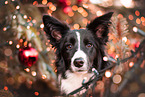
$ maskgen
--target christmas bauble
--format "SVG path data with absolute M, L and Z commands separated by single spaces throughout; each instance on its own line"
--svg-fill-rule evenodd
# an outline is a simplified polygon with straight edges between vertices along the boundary
M 20 49 L 19 50 L 18 56 L 20 63 L 21 63 L 26 66 L 30 66 L 29 67 L 35 64 L 38 59 L 38 53 L 34 48 L 30 47 L 25 47 Z

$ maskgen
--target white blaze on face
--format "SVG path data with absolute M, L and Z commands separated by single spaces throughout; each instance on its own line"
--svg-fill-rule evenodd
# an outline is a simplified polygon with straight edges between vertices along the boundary
M 88 63 L 87 56 L 84 52 L 84 51 L 81 50 L 81 40 L 80 33 L 79 32 L 75 32 L 77 37 L 77 46 L 78 46 L 77 50 L 74 54 L 71 60 L 71 67 L 73 71 L 83 70 L 87 70 L 88 66 Z M 83 66 L 79 68 L 74 65 L 74 60 L 78 58 L 83 58 L 84 60 L 84 65 Z

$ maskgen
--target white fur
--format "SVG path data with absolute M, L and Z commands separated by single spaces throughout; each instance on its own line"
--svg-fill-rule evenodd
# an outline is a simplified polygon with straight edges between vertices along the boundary
M 76 34 L 78 42 L 78 46 L 77 50 L 74 54 L 71 60 L 71 69 L 74 71 L 83 70 L 87 70 L 88 68 L 88 62 L 87 58 L 88 60 L 86 53 L 85 55 L 84 50 L 83 52 L 80 48 L 81 39 L 80 34 L 79 32 L 76 32 Z M 84 60 L 84 65 L 80 68 L 79 68 L 75 66 L 74 66 L 73 62 L 74 64 L 74 60 L 77 58 L 83 58 Z
M 87 82 L 93 74 L 94 73 L 82 72 L 75 72 L 71 73 L 70 71 L 66 71 L 66 73 L 67 79 L 60 79 L 61 88 L 60 86 L 61 90 L 61 91 L 66 92 L 64 93 L 68 94 L 82 86 L 83 79 L 86 77 L 87 78 L 85 82 Z M 81 94 L 85 92 L 85 90 L 82 90 L 82 92 L 81 90 L 79 94 Z M 58 77 L 61 78 L 61 75 Z

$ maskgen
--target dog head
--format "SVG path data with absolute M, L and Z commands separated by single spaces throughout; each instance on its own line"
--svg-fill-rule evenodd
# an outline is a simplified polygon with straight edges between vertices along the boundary
M 69 70 L 72 72 L 90 72 L 92 68 L 96 68 L 98 70 L 104 68 L 107 64 L 107 62 L 103 61 L 103 57 L 105 56 L 104 50 L 104 46 L 108 40 L 108 32 L 109 32 L 108 28 L 110 23 L 110 19 L 113 13 L 111 12 L 99 17 L 95 18 L 94 20 L 87 25 L 85 29 L 81 29 L 77 30 L 78 29 L 72 30 L 67 26 L 67 25 L 52 17 L 48 15 L 44 15 L 43 18 L 44 25 L 44 29 L 48 36 L 50 40 L 50 43 L 57 49 L 56 51 L 57 57 L 56 64 L 58 72 L 63 74 L 65 71 Z

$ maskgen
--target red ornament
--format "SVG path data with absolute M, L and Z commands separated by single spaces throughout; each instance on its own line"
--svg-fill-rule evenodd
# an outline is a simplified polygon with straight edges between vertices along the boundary
M 34 48 L 30 47 L 25 47 L 21 49 L 19 49 L 19 51 L 18 56 L 19 60 L 23 65 L 31 67 L 31 66 L 35 64 L 38 59 L 38 53 Z
M 71 7 L 69 6 L 63 8 L 64 13 L 68 14 L 68 13 L 72 11 Z

